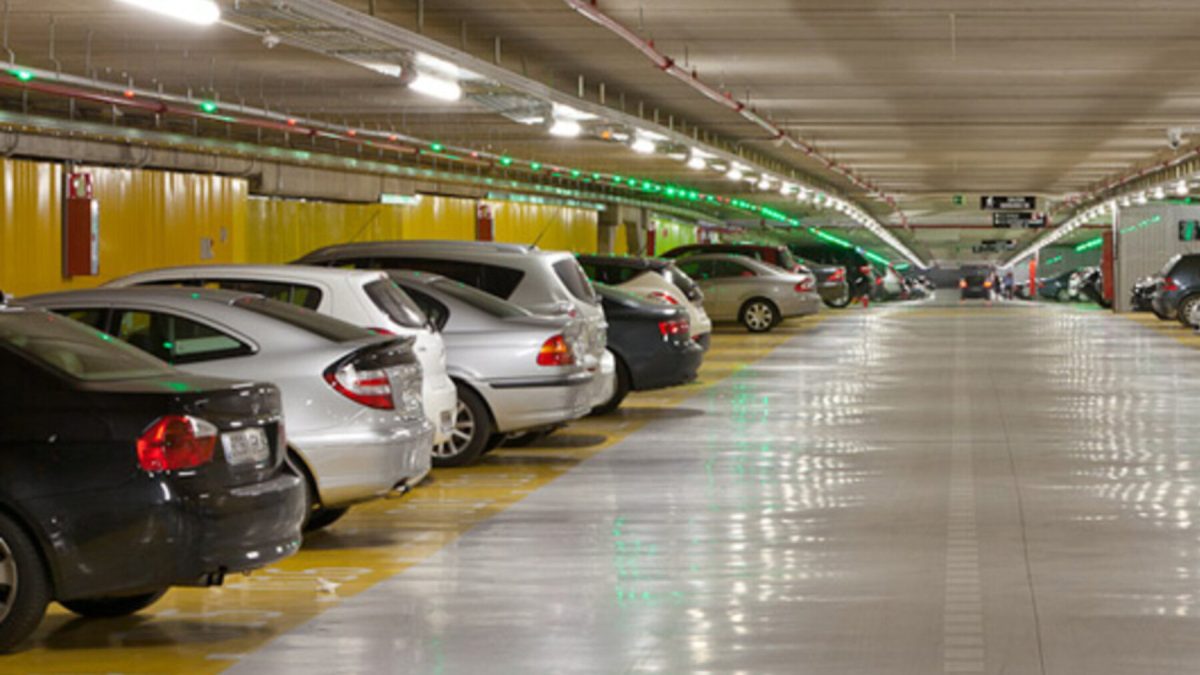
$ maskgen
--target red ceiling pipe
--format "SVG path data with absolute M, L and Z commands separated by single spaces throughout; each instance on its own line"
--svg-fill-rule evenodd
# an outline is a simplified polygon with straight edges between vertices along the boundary
M 897 211 L 904 227 L 908 226 L 907 216 L 897 208 L 895 199 L 847 168 L 841 166 L 818 151 L 809 143 L 793 136 L 783 129 L 762 117 L 745 103 L 735 99 L 731 93 L 721 91 L 702 81 L 695 70 L 689 71 L 677 65 L 672 58 L 658 51 L 651 41 L 644 40 L 632 30 L 600 11 L 596 5 L 596 0 L 563 0 L 566 4 L 589 20 L 609 30 L 645 55 L 660 69 L 696 90 L 707 98 L 736 112 L 749 121 L 770 133 L 773 139 L 783 141 L 791 147 L 817 160 L 827 168 L 850 181 L 855 186 L 882 200 Z

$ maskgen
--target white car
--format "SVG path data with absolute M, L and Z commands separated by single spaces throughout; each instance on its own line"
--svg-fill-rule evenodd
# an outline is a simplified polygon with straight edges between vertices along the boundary
M 599 255 L 580 255 L 576 257 L 584 270 L 592 280 L 625 290 L 647 298 L 683 307 L 687 311 L 693 339 L 707 351 L 711 341 L 712 322 L 703 305 L 704 296 L 698 285 L 670 260 L 639 257 Z
M 434 444 L 448 443 L 457 404 L 457 391 L 447 372 L 446 350 L 442 336 L 435 331 L 417 305 L 383 272 L 350 270 L 292 265 L 211 265 L 167 268 L 137 273 L 111 281 L 105 286 L 116 287 L 145 286 L 193 286 L 250 292 L 311 309 L 383 334 L 415 337 L 414 350 L 423 370 L 422 396 L 426 414 L 434 428 Z

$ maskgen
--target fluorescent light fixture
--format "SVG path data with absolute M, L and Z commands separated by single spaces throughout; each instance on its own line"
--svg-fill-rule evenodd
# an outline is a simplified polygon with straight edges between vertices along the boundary
M 462 76 L 462 72 L 460 68 L 452 63 L 423 53 L 418 53 L 415 58 L 415 63 L 423 71 L 433 73 L 451 80 L 459 80 Z
M 1121 198 L 1120 203 L 1122 207 L 1129 207 L 1133 204 L 1131 199 L 1127 194 Z
M 1181 196 L 1187 196 L 1189 193 L 1189 188 L 1188 184 L 1186 180 L 1180 180 L 1175 187 L 1175 191 L 1176 195 Z
M 1156 200 L 1160 200 L 1165 199 L 1166 196 L 1164 188 L 1160 186 L 1155 189 L 1153 195 Z
M 215 24 L 220 20 L 221 12 L 215 0 L 119 0 L 123 3 L 199 26 L 210 26 Z
M 770 190 L 772 185 L 771 181 L 768 176 L 763 176 L 757 184 L 758 189 L 763 190 Z
M 358 65 L 383 75 L 395 78 L 400 78 L 403 72 L 402 66 L 394 63 L 361 61 L 355 61 Z
M 1137 195 L 1136 200 L 1137 204 L 1144 205 L 1148 203 L 1148 199 L 1145 192 L 1141 192 Z
M 576 121 L 565 119 L 556 119 L 549 130 L 549 134 L 556 137 L 565 138 L 577 138 L 582 132 L 582 126 Z
M 639 135 L 630 146 L 633 151 L 639 154 L 653 154 L 657 147 L 656 143 L 650 139 Z
M 797 197 L 798 201 L 803 202 L 808 202 L 811 197 L 811 193 L 808 189 L 804 188 L 800 188 Z
M 552 115 L 555 119 L 579 122 L 588 121 L 598 119 L 597 115 L 585 112 L 563 104 L 552 103 Z
M 702 170 L 707 167 L 707 163 L 704 158 L 696 154 L 692 154 L 686 163 L 688 167 L 694 170 Z
M 743 179 L 744 175 L 742 171 L 737 167 L 732 167 L 726 174 L 726 178 L 732 181 L 739 181 Z
M 463 95 L 462 88 L 455 82 L 420 72 L 408 87 L 413 90 L 431 97 L 447 101 L 459 101 Z

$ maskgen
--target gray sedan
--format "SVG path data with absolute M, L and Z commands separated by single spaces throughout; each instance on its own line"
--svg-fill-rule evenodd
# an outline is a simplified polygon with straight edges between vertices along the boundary
M 586 415 L 593 408 L 592 384 L 595 374 L 586 367 L 583 355 L 588 348 L 583 319 L 537 316 L 518 306 L 460 282 L 424 272 L 392 271 L 392 278 L 419 304 L 430 320 L 442 330 L 447 350 L 448 371 L 459 391 L 459 408 L 450 442 L 434 448 L 442 463 L 467 464 L 501 441 L 506 434 L 551 428 Z
M 429 472 L 432 427 L 424 416 L 421 395 L 422 374 L 408 339 L 384 338 L 362 328 L 305 309 L 246 293 L 212 290 L 141 287 L 68 292 L 26 298 L 24 302 L 56 311 L 106 332 L 190 373 L 231 378 L 250 378 L 277 383 L 281 391 L 290 459 L 309 481 L 310 515 L 307 526 L 310 530 L 332 524 L 350 505 L 408 489 Z
M 706 310 L 715 322 L 739 322 L 751 332 L 765 332 L 771 330 L 786 318 L 816 314 L 821 310 L 821 298 L 812 288 L 811 277 L 794 274 L 777 267 L 743 256 L 727 254 L 706 254 L 686 257 L 677 261 L 677 266 L 698 283 L 704 294 Z

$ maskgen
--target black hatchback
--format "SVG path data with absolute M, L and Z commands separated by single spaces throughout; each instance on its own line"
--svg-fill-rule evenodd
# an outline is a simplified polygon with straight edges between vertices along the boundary
M 121 616 L 147 608 L 170 587 L 219 585 L 226 574 L 249 571 L 280 560 L 298 550 L 305 503 L 304 485 L 285 462 L 280 393 L 272 384 L 234 382 L 184 374 L 159 361 L 79 323 L 43 311 L 6 306 L 0 298 L 0 428 L 0 653 L 18 645 L 37 627 L 50 600 L 84 616 Z
M 1151 300 L 1151 308 L 1157 317 L 1164 320 L 1177 320 L 1186 325 L 1191 325 L 1191 320 L 1200 307 L 1200 253 L 1177 254 L 1167 261 L 1160 274 L 1162 281 L 1157 284 Z

